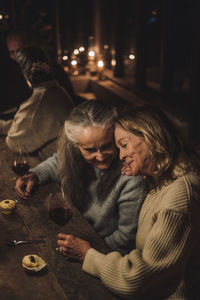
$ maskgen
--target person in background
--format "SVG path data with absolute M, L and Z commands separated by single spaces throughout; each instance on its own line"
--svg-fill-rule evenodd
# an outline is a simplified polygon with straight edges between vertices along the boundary
M 49 52 L 49 53 L 43 49 L 48 56 L 49 62 L 51 65 L 52 70 L 53 74 L 54 77 L 57 81 L 67 92 L 70 96 L 74 104 L 76 105 L 82 102 L 83 100 L 78 98 L 74 91 L 72 84 L 68 75 L 57 61 L 53 54 Z M 13 61 L 15 61 L 17 52 L 20 48 L 28 46 L 37 46 L 40 44 L 36 44 L 35 37 L 28 38 L 27 33 L 23 31 L 11 31 L 7 36 L 7 46 L 10 57 Z
M 38 47 L 33 47 L 29 47 L 21 48 L 17 53 L 16 60 L 19 64 L 28 84 L 33 90 L 31 97 L 21 104 L 14 117 L 14 119 L 8 120 L 0 120 L 0 135 L 6 135 L 6 143 L 12 152 L 26 152 L 30 153 L 37 152 L 42 161 L 51 155 L 56 151 L 57 138 L 66 118 L 74 106 L 70 97 L 67 93 L 56 81 L 53 76 L 52 70 L 47 57 L 43 50 Z
M 11 59 L 14 60 L 16 60 L 16 56 L 19 49 L 25 47 L 27 44 L 28 46 L 28 39 L 27 34 L 23 31 L 13 31 L 8 34 L 6 39 L 8 51 Z
M 117 251 L 105 255 L 92 248 L 89 243 L 71 235 L 59 234 L 57 243 L 65 255 L 83 262 L 82 270 L 101 279 L 104 284 L 114 293 L 126 299 L 167 299 L 196 300 L 200 299 L 200 290 L 199 286 L 200 270 L 200 189 L 199 185 L 200 179 L 200 158 L 183 140 L 172 123 L 164 113 L 157 108 L 146 106 L 130 111 L 122 113 L 116 122 L 115 133 L 116 144 L 120 151 L 120 159 L 127 164 L 126 173 L 133 176 L 143 175 L 149 184 L 149 192 L 142 206 L 139 217 L 136 239 L 136 248 L 123 257 Z
M 121 175 L 121 166 L 114 140 L 114 122 L 117 116 L 116 108 L 95 100 L 86 102 L 74 108 L 65 122 L 62 136 L 58 145 L 58 153 L 29 171 L 30 173 L 17 180 L 16 185 L 16 190 L 19 196 L 23 198 L 29 197 L 33 188 L 36 183 L 43 184 L 51 180 L 61 182 L 61 186 L 66 200 L 79 209 L 79 210 L 112 250 L 117 250 L 122 253 L 126 253 L 135 246 L 135 238 L 137 227 L 137 219 L 141 205 L 147 193 L 145 181 L 142 176 L 138 176 L 130 177 L 125 175 Z
M 8 34 L 6 40 L 7 49 L 5 49 L 3 57 L 0 58 L 2 60 L 1 63 L 0 75 L 1 81 L 1 95 L 0 112 L 2 115 L 0 118 L 4 117 L 5 119 L 8 117 L 13 116 L 16 111 L 20 105 L 22 103 L 30 97 L 32 93 L 32 89 L 28 85 L 18 64 L 15 60 L 16 54 L 22 45 L 26 45 L 28 41 L 27 37 L 25 32 L 19 31 L 13 31 Z M 6 115 L 2 113 L 9 111 Z

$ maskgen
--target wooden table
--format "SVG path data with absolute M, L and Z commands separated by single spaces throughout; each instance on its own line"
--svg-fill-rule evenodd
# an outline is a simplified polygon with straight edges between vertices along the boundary
M 16 210 L 11 215 L 4 215 L 0 212 L 0 300 L 45 300 L 43 299 L 53 300 L 57 299 L 62 300 L 66 299 L 71 300 L 112 300 L 119 299 L 108 291 L 98 279 L 91 276 L 82 271 L 80 263 L 72 260 L 68 260 L 58 251 L 56 251 L 56 236 L 58 232 L 71 233 L 88 240 L 96 249 L 106 253 L 110 251 L 102 239 L 96 234 L 92 228 L 76 209 L 72 218 L 67 225 L 63 226 L 62 230 L 49 219 L 47 211 L 46 202 L 48 195 L 59 191 L 60 189 L 59 185 L 55 183 L 50 183 L 40 187 L 30 199 L 17 204 Z M 9 152 L 3 138 L 0 136 L 0 200 L 7 199 L 19 199 L 14 190 L 16 177 L 10 167 L 10 161 Z M 35 274 L 29 274 L 22 268 L 21 263 L 23 256 L 29 254 L 36 254 L 42 257 L 48 264 L 44 270 Z M 5 240 L 10 238 L 21 239 L 45 239 L 44 243 L 23 245 L 12 247 L 5 246 Z M 30 162 L 34 164 L 34 159 L 30 158 Z

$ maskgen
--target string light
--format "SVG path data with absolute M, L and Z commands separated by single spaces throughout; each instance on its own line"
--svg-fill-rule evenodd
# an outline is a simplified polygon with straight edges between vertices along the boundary
M 64 55 L 62 59 L 65 61 L 68 60 L 68 56 L 66 55 Z
M 131 54 L 129 55 L 129 59 L 134 60 L 135 59 L 135 55 Z
M 94 58 L 95 56 L 95 52 L 91 50 L 91 52 L 90 50 L 88 54 L 90 58 Z
M 103 68 L 104 67 L 104 63 L 103 60 L 99 60 L 97 64 L 99 68 Z
M 80 52 L 84 52 L 85 50 L 85 49 L 82 45 L 79 49 Z
M 79 54 L 79 50 L 77 49 L 75 49 L 74 52 L 75 55 L 78 55 Z
M 72 60 L 71 63 L 72 66 L 76 66 L 77 65 L 77 61 L 76 60 Z

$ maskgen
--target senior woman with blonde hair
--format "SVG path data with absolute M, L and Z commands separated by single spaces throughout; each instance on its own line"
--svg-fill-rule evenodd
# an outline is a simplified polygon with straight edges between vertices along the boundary
M 57 243 L 61 247 L 63 254 L 83 262 L 83 270 L 88 273 L 97 277 L 114 293 L 124 298 L 141 300 L 146 299 L 169 299 L 194 300 L 200 299 L 199 279 L 200 275 L 200 190 L 200 158 L 183 140 L 170 120 L 160 109 L 145 106 L 121 114 L 116 122 L 115 133 L 116 144 L 120 151 L 120 159 L 124 161 L 127 167 L 125 172 L 131 175 L 144 175 L 149 185 L 150 191 L 145 200 L 140 211 L 136 241 L 136 248 L 123 257 L 117 251 L 105 255 L 92 248 L 89 243 L 73 236 L 59 234 Z

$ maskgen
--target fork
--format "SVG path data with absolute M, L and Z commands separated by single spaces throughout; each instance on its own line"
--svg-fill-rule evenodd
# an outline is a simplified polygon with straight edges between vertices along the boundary
M 20 240 L 18 241 L 14 239 L 12 241 L 12 239 L 10 240 L 6 240 L 6 245 L 9 246 L 15 246 L 21 244 L 31 243 L 36 242 L 36 243 L 45 242 L 45 240 Z

